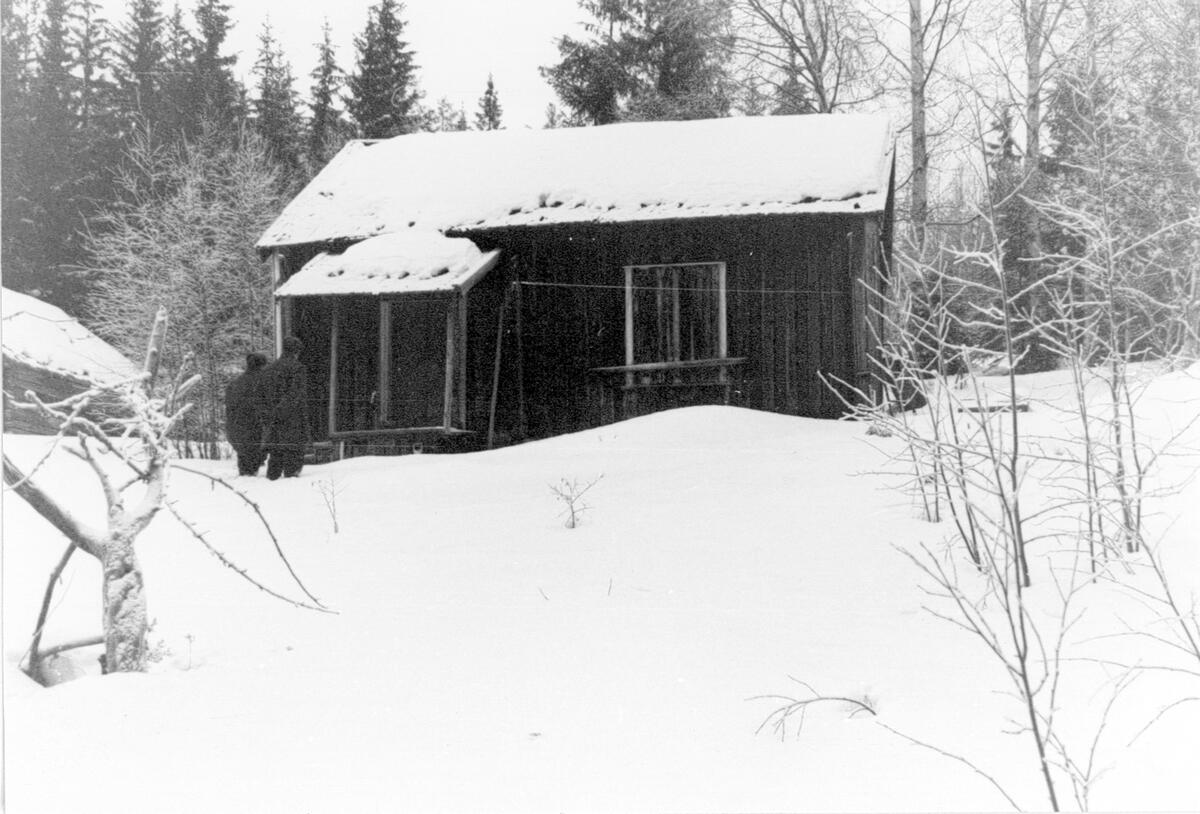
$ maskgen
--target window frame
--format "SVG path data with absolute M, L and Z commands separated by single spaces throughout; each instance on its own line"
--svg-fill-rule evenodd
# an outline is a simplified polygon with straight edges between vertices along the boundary
M 635 328 L 634 309 L 635 273 L 660 269 L 673 269 L 703 267 L 715 267 L 717 272 L 717 355 L 715 359 L 723 360 L 728 359 L 727 303 L 727 267 L 724 261 L 693 262 L 628 265 L 623 267 L 625 282 L 625 365 L 634 368 Z M 673 366 L 687 366 L 701 360 L 658 360 L 645 364 L 660 365 L 667 369 Z M 678 332 L 682 327 L 677 321 L 673 327 Z M 674 288 L 676 292 L 675 302 L 678 307 L 678 288 Z M 633 373 L 629 372 L 627 378 L 631 385 Z M 679 319 L 677 310 L 675 320 Z

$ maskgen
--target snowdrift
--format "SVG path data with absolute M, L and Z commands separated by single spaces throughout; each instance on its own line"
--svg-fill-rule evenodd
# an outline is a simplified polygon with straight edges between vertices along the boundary
M 932 601 L 903 551 L 944 545 L 950 529 L 923 521 L 894 476 L 880 475 L 891 440 L 867 437 L 862 424 L 809 420 L 717 406 L 656 414 L 595 430 L 482 454 L 359 459 L 308 468 L 293 481 L 236 480 L 268 515 L 297 571 L 337 616 L 290 609 L 237 580 L 164 514 L 140 541 L 159 657 L 149 674 L 77 680 L 44 690 L 16 671 L 47 572 L 62 543 L 24 504 L 4 496 L 5 680 L 8 806 L 13 811 L 506 811 L 997 810 L 1009 806 L 988 778 L 916 741 L 972 760 L 1023 807 L 1045 807 L 1033 749 L 1019 736 L 1004 733 L 1018 717 L 1005 675 L 975 639 L 923 610 Z M 1145 727 L 1173 699 L 1197 694 L 1193 678 L 1159 671 L 1140 676 L 1125 693 L 1098 741 L 1094 808 L 1181 810 L 1200 800 L 1194 755 L 1200 752 L 1200 704 L 1184 704 Z M 195 476 L 176 470 L 170 487 L 181 511 L 200 522 L 227 554 L 275 589 L 290 590 L 286 575 L 248 512 Z M 47 641 L 95 633 L 100 609 L 94 563 L 80 560 L 66 575 Z M 1063 732 L 1088 743 L 1116 677 L 1097 668 L 1063 689 Z M 1200 401 L 1196 370 L 1157 380 L 1143 405 L 1177 428 Z M 780 732 L 759 726 L 788 698 L 807 694 L 802 682 L 824 695 L 856 699 L 876 714 L 832 700 Z M 1177 555 L 1195 551 L 1195 485 L 1161 508 L 1179 518 L 1168 541 Z M 561 504 L 548 487 L 565 479 L 594 482 L 580 526 L 564 528 Z M 90 495 L 84 465 L 59 453 L 45 477 Z M 1052 375 L 1024 382 L 1036 405 L 1023 421 L 1052 421 L 1036 404 L 1062 386 Z M 9 435 L 5 449 L 26 461 L 37 455 L 45 440 Z M 1158 656 L 1132 637 L 1112 643 L 1128 658 Z M 1100 610 L 1117 615 L 1133 607 L 1115 592 Z M 1077 634 L 1084 639 L 1109 628 L 1098 613 Z M 233 463 L 215 462 L 206 470 L 233 478 Z M 79 652 L 73 663 L 86 674 L 95 655 Z M 102 510 L 94 494 L 80 511 Z

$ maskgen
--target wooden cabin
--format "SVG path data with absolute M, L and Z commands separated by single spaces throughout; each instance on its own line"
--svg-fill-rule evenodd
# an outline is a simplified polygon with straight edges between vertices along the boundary
M 116 350 L 57 307 L 31 296 L 4 288 L 0 295 L 4 324 L 0 332 L 3 350 L 4 428 L 6 432 L 37 434 L 55 434 L 59 427 L 36 411 L 14 408 L 9 400 L 25 401 L 27 392 L 32 391 L 44 402 L 55 402 L 83 392 L 96 384 L 107 384 L 129 380 L 139 376 L 140 369 Z M 111 398 L 98 398 L 83 415 L 94 420 L 123 414 L 122 408 Z
M 257 244 L 276 275 L 276 335 L 296 334 L 305 344 L 312 436 L 341 452 L 478 448 L 575 431 L 658 410 L 695 404 L 727 404 L 804 416 L 836 418 L 844 406 L 820 377 L 866 385 L 881 326 L 872 307 L 890 258 L 894 178 L 892 133 L 886 117 L 849 114 L 619 124 L 589 128 L 419 134 L 350 143 L 288 206 Z

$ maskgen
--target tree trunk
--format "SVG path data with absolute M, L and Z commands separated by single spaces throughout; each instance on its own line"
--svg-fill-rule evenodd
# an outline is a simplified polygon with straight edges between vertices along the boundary
M 102 562 L 104 575 L 103 602 L 105 645 L 105 672 L 135 672 L 143 669 L 146 653 L 147 613 L 142 576 L 134 548 L 135 531 L 121 529 L 111 534 L 106 541 Z
M 928 184 L 927 173 L 928 159 L 926 139 L 925 78 L 924 28 L 921 4 L 921 0 L 909 0 L 910 22 L 910 67 L 912 168 L 910 217 L 916 243 L 919 249 L 924 249 L 926 226 L 928 218 Z
M 1043 81 L 1042 59 L 1048 34 L 1046 27 L 1047 0 L 1029 0 L 1028 6 L 1023 9 L 1023 20 L 1026 72 L 1025 118 L 1026 132 L 1026 146 L 1024 159 L 1025 197 L 1040 198 L 1042 190 L 1040 163 L 1041 89 Z M 1018 304 L 1022 313 L 1020 317 L 1023 330 L 1036 321 L 1041 310 L 1043 297 L 1040 288 L 1031 286 L 1040 279 L 1042 247 L 1040 216 L 1037 207 L 1027 203 L 1020 203 L 1024 213 L 1026 240 L 1022 258 L 1019 262 L 1021 287 L 1026 290 Z M 1022 368 L 1033 373 L 1048 368 L 1037 332 L 1030 337 Z

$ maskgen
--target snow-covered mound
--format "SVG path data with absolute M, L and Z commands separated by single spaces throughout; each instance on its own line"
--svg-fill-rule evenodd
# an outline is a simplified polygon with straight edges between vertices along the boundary
M 584 448 L 618 447 L 622 449 L 697 450 L 714 449 L 743 450 L 749 447 L 764 447 L 776 449 L 789 445 L 803 436 L 834 434 L 841 430 L 828 420 L 810 419 L 731 406 L 707 405 L 688 407 L 650 414 L 609 425 L 545 439 L 510 448 L 515 455 L 525 455 L 532 445 L 547 453 L 574 452 Z
M 30 296 L 4 288 L 0 295 L 3 325 L 1 332 L 4 356 L 14 361 L 51 372 L 90 382 L 109 383 L 137 376 L 139 369 L 114 348 L 57 307 Z
M 1020 725 L 1022 711 L 1003 668 L 977 639 L 921 609 L 938 602 L 905 552 L 942 551 L 951 523 L 925 523 L 898 479 L 874 476 L 900 448 L 894 440 L 867 437 L 865 424 L 808 420 L 720 406 L 671 411 L 545 441 L 471 455 L 362 458 L 307 468 L 294 480 L 235 479 L 269 518 L 292 565 L 336 616 L 296 610 L 258 591 L 208 554 L 164 511 L 139 542 L 159 658 L 147 675 L 82 679 L 44 690 L 15 670 L 35 620 L 45 576 L 62 552 L 61 538 L 8 493 L 3 520 L 7 803 L 12 812 L 194 812 L 497 811 L 995 811 L 1010 806 L 995 784 L 1025 809 L 1047 807 L 1036 755 Z M 1182 704 L 1153 719 L 1177 698 L 1197 695 L 1188 674 L 1149 670 L 1126 687 L 1096 742 L 1090 799 L 1093 809 L 1186 809 L 1200 799 L 1200 703 Z M 248 507 L 180 468 L 171 475 L 171 499 L 229 557 L 275 591 L 298 594 Z M 1055 706 L 1056 731 L 1088 758 L 1098 719 L 1122 672 L 1090 663 L 1084 676 L 1063 684 Z M 45 637 L 48 644 L 96 633 L 101 609 L 96 564 L 79 555 L 64 577 Z M 46 465 L 45 480 L 80 495 L 82 518 L 99 522 L 103 506 L 84 462 L 60 453 Z M 1077 622 L 1073 635 L 1132 662 L 1163 657 L 1149 637 L 1104 637 L 1103 612 Z M 787 699 L 810 697 L 802 682 L 826 697 L 782 733 L 758 726 Z M 550 488 L 565 481 L 587 486 L 580 525 L 566 529 L 563 503 Z M 1132 622 L 1145 602 L 1101 582 L 1102 610 Z M 8 436 L 4 448 L 22 464 L 37 459 L 45 440 Z M 1019 420 L 1053 426 L 1054 414 L 1040 402 Z M 182 462 L 234 479 L 232 462 Z M 75 651 L 72 666 L 95 674 L 95 651 Z M 1195 486 L 1161 511 L 1200 503 Z M 967 766 L 908 738 L 969 760 L 996 783 Z M 1057 386 L 1048 378 L 1027 387 L 1035 399 Z M 1057 587 L 1045 581 L 1031 591 L 1053 600 Z M 1186 527 L 1171 542 L 1195 544 Z

